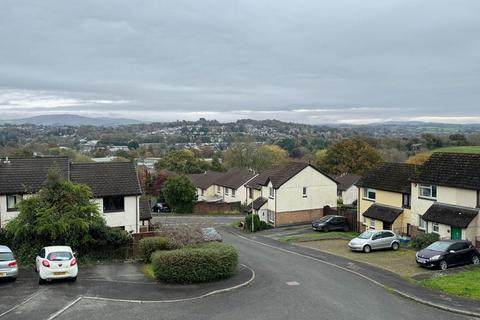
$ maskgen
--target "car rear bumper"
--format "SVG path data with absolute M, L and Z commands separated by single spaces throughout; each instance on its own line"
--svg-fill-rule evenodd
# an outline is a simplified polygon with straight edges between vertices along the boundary
M 0 269 L 0 279 L 5 278 L 16 278 L 18 275 L 18 268 L 8 268 L 6 269 Z
M 78 268 L 79 267 L 75 266 L 68 269 L 57 270 L 53 269 L 51 270 L 46 268 L 42 268 L 39 273 L 40 278 L 46 280 L 58 279 L 73 278 L 77 276 L 78 272 Z

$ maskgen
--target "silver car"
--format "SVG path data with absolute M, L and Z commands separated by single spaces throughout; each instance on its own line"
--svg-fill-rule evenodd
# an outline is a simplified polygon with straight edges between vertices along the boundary
M 383 249 L 390 248 L 394 250 L 398 250 L 400 246 L 400 242 L 397 236 L 392 231 L 388 230 L 367 230 L 361 234 L 357 237 L 351 240 L 348 245 L 352 251 L 362 251 L 368 253 L 373 250 Z
M 18 268 L 17 263 L 13 254 L 13 253 L 9 247 L 2 245 L 0 245 L 0 279 L 4 279 L 7 278 L 12 280 L 15 281 L 17 277 L 18 273 Z

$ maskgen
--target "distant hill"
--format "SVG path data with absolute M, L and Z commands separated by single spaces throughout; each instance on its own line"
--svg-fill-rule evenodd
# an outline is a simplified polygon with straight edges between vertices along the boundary
M 29 124 L 51 126 L 56 126 L 60 125 L 73 126 L 89 125 L 96 126 L 113 126 L 135 124 L 141 123 L 141 121 L 134 120 L 130 119 L 118 118 L 113 118 L 101 117 L 95 118 L 82 116 L 78 115 L 68 114 L 59 114 L 57 115 L 43 115 L 26 118 L 10 120 L 4 121 L 4 123 L 15 124 Z

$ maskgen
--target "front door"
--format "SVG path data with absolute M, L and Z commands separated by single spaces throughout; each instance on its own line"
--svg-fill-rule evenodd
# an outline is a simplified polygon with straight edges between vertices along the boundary
M 451 239 L 454 240 L 461 240 L 462 238 L 462 229 L 458 227 L 451 227 Z
M 391 223 L 383 222 L 383 229 L 386 230 L 391 230 L 392 226 Z

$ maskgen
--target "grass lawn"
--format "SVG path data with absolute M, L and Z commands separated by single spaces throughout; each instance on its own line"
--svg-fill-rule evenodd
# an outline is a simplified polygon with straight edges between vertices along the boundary
M 150 263 L 146 264 L 144 264 L 142 268 L 142 272 L 149 278 L 155 280 L 154 272 L 153 271 L 152 264 Z
M 480 153 L 480 146 L 459 146 L 457 147 L 445 147 L 436 149 L 431 152 L 447 152 L 466 153 Z
M 322 240 L 324 241 L 300 242 L 298 245 L 321 250 L 335 255 L 342 256 L 349 259 L 361 262 L 385 269 L 398 274 L 403 277 L 411 278 L 412 277 L 419 274 L 429 272 L 429 270 L 423 269 L 416 264 L 415 259 L 415 251 L 401 248 L 399 251 L 388 250 L 376 251 L 366 254 L 362 252 L 353 252 L 347 247 L 348 240 Z
M 424 280 L 420 282 L 424 285 L 434 289 L 440 290 L 446 293 L 467 297 L 469 298 L 480 299 L 480 269 L 478 270 L 461 272 L 449 275 L 441 275 L 430 279 Z
M 279 241 L 286 242 L 302 242 L 311 240 L 331 238 L 337 238 L 352 239 L 360 234 L 356 232 L 316 232 L 314 233 L 308 233 L 299 235 L 295 235 L 285 236 L 278 238 Z

